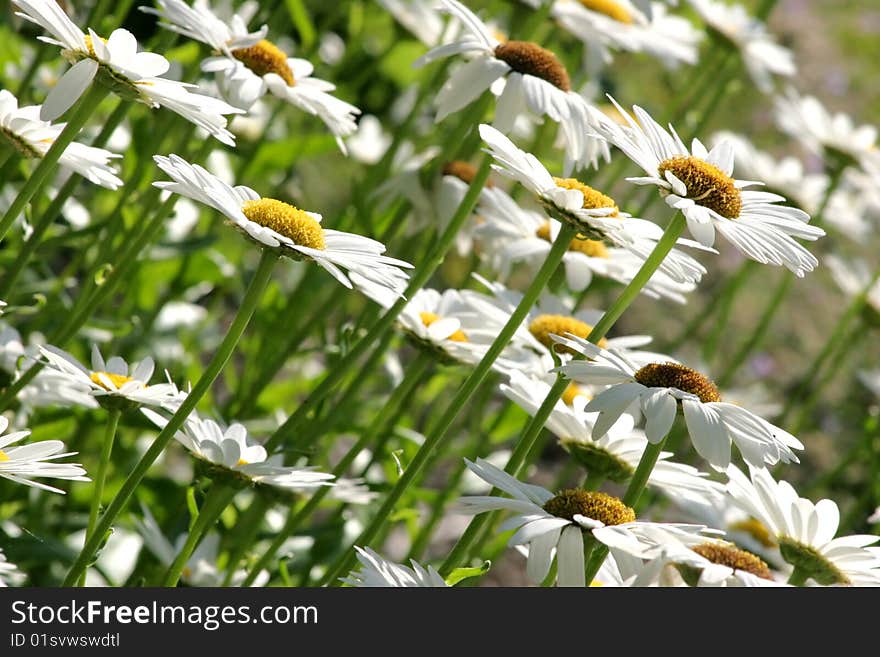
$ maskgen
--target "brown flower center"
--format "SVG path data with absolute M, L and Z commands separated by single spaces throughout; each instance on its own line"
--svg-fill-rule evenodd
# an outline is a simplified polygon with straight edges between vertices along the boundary
M 594 327 L 573 317 L 558 315 L 538 315 L 529 325 L 529 331 L 539 342 L 549 349 L 555 346 L 558 353 L 567 353 L 572 354 L 577 353 L 567 346 L 556 343 L 549 335 L 553 334 L 562 336 L 569 333 L 586 340 Z M 607 341 L 603 337 L 597 345 L 603 348 L 607 345 Z
M 758 577 L 769 580 L 773 579 L 770 569 L 764 561 L 751 553 L 728 544 L 708 542 L 691 547 L 693 551 L 713 563 L 750 573 Z
M 477 168 L 473 165 L 465 161 L 459 160 L 455 160 L 445 163 L 442 169 L 442 175 L 450 175 L 456 177 L 468 185 L 472 183 L 477 173 Z M 491 180 L 487 180 L 486 186 L 491 188 L 495 185 Z
M 572 240 L 568 248 L 569 251 L 578 252 L 590 257 L 603 258 L 609 258 L 608 251 L 604 243 L 599 240 L 590 240 L 580 235 Z M 547 221 L 535 231 L 535 236 L 548 242 L 552 242 L 551 229 L 551 223 Z
M 742 206 L 741 192 L 735 186 L 734 179 L 727 175 L 717 167 L 694 156 L 683 156 L 666 159 L 658 165 L 658 172 L 662 178 L 667 170 L 675 175 L 687 188 L 687 197 L 727 218 L 733 219 L 739 216 Z
M 134 380 L 130 377 L 123 375 L 101 371 L 99 372 L 92 372 L 89 380 L 107 390 L 113 390 L 102 379 L 109 379 L 115 387 L 115 389 L 119 389 L 125 384 Z
M 621 23 L 630 24 L 633 22 L 633 18 L 627 8 L 614 0 L 579 0 L 584 7 L 592 11 L 603 14 Z
M 267 40 L 262 40 L 252 46 L 233 50 L 230 53 L 258 76 L 263 76 L 269 73 L 274 73 L 278 75 L 290 86 L 294 86 L 295 82 L 293 73 L 288 63 L 286 54 L 274 44 Z
M 532 42 L 518 41 L 512 40 L 497 46 L 494 52 L 495 57 L 507 63 L 513 70 L 522 74 L 531 75 L 545 80 L 563 91 L 568 92 L 571 88 L 570 79 L 566 69 L 554 53 Z
M 635 373 L 634 377 L 637 382 L 648 387 L 663 387 L 674 388 L 695 395 L 704 403 L 722 401 L 716 384 L 697 371 L 676 363 L 653 363 L 644 366 Z
M 440 316 L 434 313 L 424 311 L 419 313 L 421 320 L 425 327 L 429 327 L 441 318 Z M 460 328 L 445 339 L 456 342 L 470 342 L 465 334 Z
M 617 498 L 602 492 L 579 489 L 567 489 L 560 491 L 557 495 L 546 502 L 543 507 L 546 512 L 557 517 L 573 521 L 574 515 L 581 515 L 602 522 L 606 527 L 636 521 L 635 511 Z
M 268 228 L 288 238 L 297 245 L 320 250 L 325 250 L 324 235 L 320 223 L 306 212 L 281 201 L 270 198 L 262 198 L 257 200 L 246 201 L 242 207 L 243 214 L 251 221 Z

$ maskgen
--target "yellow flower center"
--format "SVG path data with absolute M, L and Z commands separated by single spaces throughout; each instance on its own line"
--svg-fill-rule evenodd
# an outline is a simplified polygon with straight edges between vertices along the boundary
M 557 517 L 573 520 L 574 515 L 581 515 L 601 522 L 607 526 L 616 525 L 636 521 L 635 511 L 617 498 L 602 492 L 579 489 L 567 489 L 560 491 L 557 495 L 546 502 L 543 507 L 546 512 Z
M 721 401 L 721 397 L 716 384 L 699 372 L 683 365 L 669 362 L 665 363 L 654 363 L 646 365 L 637 371 L 634 376 L 636 381 L 647 387 L 663 387 L 674 388 L 695 395 L 704 403 Z
M 733 219 L 739 216 L 742 206 L 742 200 L 740 190 L 736 188 L 734 179 L 727 175 L 717 167 L 699 158 L 692 156 L 668 158 L 659 164 L 658 171 L 661 178 L 668 170 L 686 186 L 688 198 L 726 218 Z
M 281 77 L 290 87 L 295 85 L 293 73 L 288 63 L 286 54 L 274 44 L 267 40 L 262 40 L 252 46 L 233 50 L 230 53 L 258 76 L 263 76 L 269 73 L 274 73 Z
M 579 0 L 584 7 L 592 11 L 603 14 L 621 23 L 630 24 L 633 22 L 633 18 L 627 8 L 614 0 Z
M 572 240 L 568 248 L 569 251 L 578 252 L 590 257 L 605 258 L 609 257 L 607 248 L 602 241 L 588 239 L 579 234 L 575 239 Z M 551 223 L 548 221 L 537 229 L 535 235 L 539 238 L 548 242 L 552 242 L 551 229 Z
M 10 461 L 10 457 L 2 450 L 0 450 L 0 462 Z
M 495 57 L 507 63 L 513 70 L 522 74 L 535 76 L 544 80 L 566 92 L 571 90 L 570 79 L 566 69 L 553 52 L 531 42 L 512 40 L 497 46 L 494 52 Z
M 96 384 L 107 390 L 114 390 L 114 388 L 110 388 L 103 379 L 105 378 L 110 380 L 115 387 L 115 389 L 119 389 L 125 384 L 133 380 L 133 378 L 123 375 L 100 371 L 90 373 L 90 380 Z
M 554 177 L 554 181 L 558 187 L 571 190 L 576 190 L 582 193 L 584 200 L 582 207 L 586 209 L 612 208 L 615 210 L 607 216 L 614 217 L 618 216 L 618 207 L 614 200 L 598 191 L 573 178 L 560 178 Z
M 241 458 L 240 458 L 236 464 L 235 468 L 236 467 L 239 467 L 250 464 L 249 463 L 249 462 Z
M 420 312 L 419 315 L 425 327 L 429 327 L 438 320 L 441 319 L 439 315 L 429 312 Z M 467 342 L 469 341 L 465 333 L 459 329 L 445 339 L 456 342 Z
M 575 353 L 571 348 L 554 342 L 550 335 L 553 334 L 561 336 L 570 333 L 586 340 L 594 327 L 573 317 L 558 315 L 545 314 L 537 317 L 529 324 L 529 332 L 542 344 L 550 350 L 555 345 L 558 353 Z M 607 342 L 603 337 L 597 345 L 603 348 L 607 346 Z
M 465 161 L 459 160 L 455 160 L 445 163 L 442 169 L 442 176 L 450 175 L 456 177 L 468 185 L 472 183 L 477 173 L 477 168 L 473 165 Z M 487 180 L 486 186 L 491 188 L 495 185 L 491 180 Z
M 728 544 L 708 542 L 690 548 L 695 552 L 713 563 L 750 573 L 760 578 L 772 580 L 772 574 L 766 563 L 756 555 Z
M 591 397 L 578 385 L 572 382 L 567 387 L 563 393 L 561 398 L 566 405 L 571 406 L 577 396 L 583 396 L 589 398 Z
M 90 34 L 85 34 L 84 39 L 89 53 L 92 58 L 96 58 L 97 57 L 95 52 L 92 38 Z M 99 37 L 103 43 L 107 44 L 107 39 L 103 38 L 104 37 Z
M 246 201 L 242 207 L 243 214 L 251 221 L 268 228 L 289 239 L 300 246 L 321 250 L 326 248 L 323 231 L 319 222 L 306 212 L 284 202 L 270 198 L 262 198 L 257 200 Z
M 766 548 L 775 548 L 777 544 L 775 539 L 765 525 L 756 519 L 752 518 L 747 519 L 730 524 L 730 529 L 736 531 L 740 531 L 748 534 Z

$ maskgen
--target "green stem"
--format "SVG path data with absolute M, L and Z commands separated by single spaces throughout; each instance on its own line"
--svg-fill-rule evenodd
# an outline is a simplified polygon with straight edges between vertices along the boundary
M 145 453 L 123 484 L 119 492 L 100 520 L 93 537 L 87 541 L 64 581 L 65 586 L 71 585 L 79 576 L 88 563 L 100 542 L 96 539 L 107 531 L 125 506 L 150 467 L 158 457 L 211 386 L 231 356 L 240 338 L 257 307 L 261 296 L 268 283 L 278 255 L 273 251 L 267 249 L 262 252 L 260 261 L 235 317 L 224 338 L 206 369 L 187 397 Z
M 391 395 L 380 412 L 376 414 L 372 423 L 332 470 L 332 474 L 337 477 L 345 473 L 361 451 L 372 444 L 384 431 L 389 431 L 388 418 L 394 417 L 398 409 L 424 379 L 423 377 L 433 360 L 432 356 L 427 352 L 422 352 L 412 364 L 408 367 L 404 378 Z M 284 526 L 251 570 L 242 586 L 250 586 L 259 573 L 268 567 L 274 556 L 288 538 L 317 507 L 328 494 L 333 491 L 330 486 L 319 489 L 296 513 L 290 513 Z
M 235 527 L 235 544 L 230 553 L 222 586 L 226 587 L 230 585 L 240 562 L 245 553 L 253 544 L 258 533 L 264 516 L 270 505 L 269 496 L 257 492 L 248 509 L 240 515 Z
M 121 411 L 117 409 L 109 410 L 104 440 L 102 447 L 98 469 L 95 477 L 89 516 L 85 538 L 86 542 L 93 536 L 103 495 L 106 477 Z M 86 570 L 83 570 L 79 585 L 84 586 Z
M 410 299 L 429 279 L 441 264 L 462 225 L 470 214 L 490 174 L 492 158 L 486 153 L 479 169 L 449 224 L 423 264 L 415 271 L 403 296 L 385 313 L 377 320 L 367 334 L 357 342 L 347 356 L 346 360 L 329 372 L 318 386 L 309 396 L 269 439 L 266 444 L 268 450 L 280 445 L 296 432 L 323 400 L 348 374 L 375 341 L 379 339 L 391 326 Z
M 176 586 L 192 554 L 204 536 L 216 522 L 234 496 L 237 491 L 228 485 L 214 484 L 209 491 L 195 521 L 191 527 L 185 543 L 168 569 L 164 577 L 163 586 L 168 587 Z
M 517 307 L 484 356 L 461 386 L 403 474 L 396 484 L 371 522 L 355 541 L 353 545 L 368 545 L 387 521 L 397 503 L 412 482 L 419 474 L 434 451 L 441 447 L 453 422 L 492 367 L 495 361 L 508 344 L 519 328 L 560 263 L 577 231 L 574 227 L 564 224 L 544 262 Z M 333 583 L 352 566 L 356 553 L 350 549 L 345 551 L 329 570 L 324 580 L 324 584 Z
M 636 275 L 591 331 L 587 339 L 595 344 L 605 337 L 613 325 L 638 296 L 641 290 L 669 253 L 684 230 L 686 223 L 682 214 L 676 213 L 656 246 Z M 553 409 L 567 387 L 569 382 L 560 373 L 538 410 L 528 423 L 505 468 L 505 472 L 513 476 L 517 475 L 534 445 Z M 441 567 L 440 571 L 444 576 L 461 565 L 470 552 L 482 530 L 489 525 L 491 519 L 500 517 L 496 512 L 478 515 L 474 518 Z
M 9 208 L 0 221 L 0 242 L 4 238 L 12 225 L 22 212 L 27 204 L 43 186 L 53 171 L 59 159 L 67 147 L 74 139 L 88 120 L 92 118 L 97 108 L 108 93 L 107 88 L 94 82 L 80 99 L 71 114 L 66 126 L 54 141 L 52 145 L 28 178 Z
M 787 582 L 789 585 L 799 587 L 804 585 L 809 577 L 809 573 L 806 571 L 798 567 L 795 567 L 790 576 Z

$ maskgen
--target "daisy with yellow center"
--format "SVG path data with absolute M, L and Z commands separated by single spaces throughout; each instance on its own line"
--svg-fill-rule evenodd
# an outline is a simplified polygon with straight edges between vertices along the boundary
M 91 368 L 87 368 L 69 353 L 51 346 L 47 347 L 40 346 L 40 351 L 47 365 L 47 371 L 56 374 L 60 384 L 87 393 L 104 406 L 115 408 L 123 408 L 133 405 L 145 405 L 174 410 L 186 396 L 172 383 L 149 384 L 155 369 L 153 359 L 149 357 L 130 366 L 122 358 L 115 356 L 105 361 L 96 345 L 92 345 Z
M 157 8 L 141 7 L 142 11 L 159 16 L 163 27 L 206 44 L 212 48 L 214 55 L 203 60 L 201 70 L 215 74 L 221 93 L 231 104 L 248 111 L 257 100 L 269 93 L 319 118 L 330 129 L 342 151 L 346 152 L 343 138 L 352 135 L 357 129 L 355 118 L 361 112 L 358 108 L 330 94 L 336 87 L 329 82 L 312 77 L 313 65 L 305 59 L 289 57 L 278 45 L 266 39 L 268 29 L 265 24 L 256 32 L 247 32 L 248 15 L 236 14 L 226 21 L 218 15 L 207 2 L 199 2 L 191 6 L 181 0 L 156 0 Z
M 561 371 L 568 377 L 581 384 L 610 386 L 593 398 L 585 407 L 585 411 L 600 413 L 591 433 L 594 438 L 602 437 L 631 405 L 638 403 L 646 420 L 645 431 L 647 440 L 655 444 L 661 442 L 669 433 L 680 407 L 696 451 L 715 468 L 724 469 L 730 464 L 731 443 L 735 443 L 746 461 L 757 467 L 799 461 L 792 449 L 803 449 L 803 445 L 793 436 L 740 406 L 722 401 L 717 386 L 701 373 L 675 362 L 658 362 L 638 366 L 621 351 L 603 349 L 573 335 L 555 338 L 559 342 L 585 356 L 589 360 L 574 360 L 562 366 Z
M 477 213 L 484 221 L 475 228 L 474 234 L 481 246 L 480 256 L 504 281 L 525 265 L 535 272 L 544 261 L 563 224 L 541 211 L 522 207 L 504 191 L 496 187 L 492 189 L 484 189 L 480 197 Z M 580 292 L 588 288 L 595 276 L 612 280 L 625 285 L 629 283 L 644 263 L 644 259 L 631 251 L 604 240 L 591 239 L 582 234 L 571 241 L 563 260 L 567 286 L 573 292 Z M 694 283 L 678 282 L 662 271 L 658 271 L 640 291 L 651 298 L 663 298 L 684 304 L 685 294 L 696 288 Z M 677 251 L 677 257 L 685 257 Z
M 698 525 L 677 525 L 637 521 L 634 510 L 617 498 L 602 492 L 573 489 L 562 490 L 555 494 L 540 486 L 523 483 L 483 459 L 477 459 L 476 463 L 466 460 L 466 465 L 477 476 L 510 496 L 469 496 L 460 498 L 460 506 L 463 512 L 473 514 L 501 510 L 510 511 L 514 514 L 499 527 L 499 531 L 517 530 L 508 541 L 509 546 L 528 545 L 527 576 L 536 584 L 546 579 L 555 555 L 557 563 L 557 582 L 559 586 L 585 587 L 584 548 L 584 536 L 585 532 L 604 544 L 607 540 L 640 544 L 644 537 L 665 531 L 671 535 L 698 535 L 706 528 Z
M 262 197 L 251 188 L 243 186 L 232 187 L 200 166 L 191 164 L 175 155 L 153 157 L 156 162 L 174 181 L 153 183 L 158 187 L 200 202 L 213 208 L 225 216 L 229 223 L 261 247 L 275 249 L 291 259 L 314 261 L 348 288 L 352 288 L 352 282 L 343 270 L 359 275 L 361 279 L 383 287 L 399 295 L 404 288 L 408 277 L 400 268 L 410 268 L 411 264 L 382 255 L 386 247 L 377 241 L 355 234 L 327 229 L 321 226 L 321 215 L 303 210 L 278 199 Z
M 534 195 L 550 217 L 575 227 L 583 239 L 596 240 L 628 251 L 643 262 L 654 249 L 663 232 L 655 223 L 633 217 L 621 210 L 612 198 L 577 179 L 553 177 L 535 156 L 520 149 L 507 137 L 494 128 L 485 124 L 480 126 L 479 132 L 495 162 L 492 167 L 501 174 L 518 182 Z M 706 271 L 700 262 L 674 248 L 663 261 L 657 271 L 677 283 L 689 285 L 697 283 Z M 678 244 L 703 249 L 707 248 L 688 240 L 678 240 Z M 663 285 L 662 278 L 657 278 L 658 284 Z M 536 234 L 541 229 L 540 225 L 535 227 Z
M 627 179 L 638 185 L 656 185 L 668 205 L 682 212 L 692 235 L 706 247 L 714 245 L 716 230 L 746 256 L 763 264 L 783 265 L 799 276 L 814 269 L 819 261 L 793 238 L 815 240 L 825 234 L 822 229 L 808 224 L 810 217 L 803 210 L 777 204 L 786 199 L 776 194 L 745 189 L 760 182 L 733 179 L 734 149 L 727 141 L 721 141 L 710 151 L 696 138 L 687 149 L 672 127 L 667 132 L 642 108 L 634 106 L 635 119 L 612 100 L 627 120 L 627 126 L 622 126 L 600 114 L 596 114 L 599 132 L 646 172 L 647 176 Z
M 43 158 L 63 129 L 64 125 L 55 125 L 40 119 L 41 106 L 18 106 L 18 99 L 6 89 L 0 91 L 0 140 L 4 140 L 26 158 Z M 59 163 L 62 167 L 80 174 L 91 182 L 110 189 L 116 189 L 123 185 L 110 163 L 112 159 L 122 157 L 109 151 L 72 142 L 60 156 Z
M 727 491 L 740 508 L 768 528 L 779 547 L 782 558 L 794 568 L 790 583 L 801 585 L 811 580 L 820 585 L 880 586 L 880 550 L 873 546 L 880 538 L 875 535 L 836 536 L 839 530 L 840 514 L 837 504 L 828 498 L 815 503 L 799 496 L 796 490 L 786 481 L 776 481 L 765 468 L 751 468 L 748 477 L 732 465 L 727 471 L 728 478 Z
M 683 63 L 694 64 L 697 60 L 697 47 L 703 35 L 690 22 L 683 18 L 669 14 L 661 4 L 655 3 L 644 12 L 629 0 L 560 0 L 553 3 L 552 15 L 560 26 L 582 42 L 590 54 L 584 58 L 591 73 L 595 73 L 612 61 L 614 51 L 643 52 L 657 58 L 665 65 L 672 68 Z
M 225 427 L 210 419 L 202 419 L 195 412 L 188 417 L 184 427 L 175 434 L 175 438 L 196 458 L 249 483 L 276 487 L 291 492 L 312 491 L 321 486 L 332 485 L 333 476 L 310 468 L 288 467 L 281 464 L 279 455 L 269 457 L 264 447 L 251 438 L 243 425 L 235 423 Z M 167 423 L 167 418 L 149 409 L 141 410 L 158 427 L 163 428 Z
M 600 475 L 619 484 L 629 482 L 648 444 L 643 431 L 634 427 L 634 418 L 625 412 L 603 436 L 594 439 L 591 432 L 599 415 L 584 411 L 592 396 L 593 388 L 572 383 L 569 387 L 571 400 L 562 399 L 556 403 L 545 423 L 544 427 L 557 437 L 561 446 L 592 475 Z M 678 504 L 684 501 L 702 504 L 720 504 L 724 496 L 723 485 L 708 479 L 706 474 L 689 465 L 671 461 L 672 452 L 662 452 L 648 479 L 647 486 L 666 495 Z M 501 386 L 502 393 L 531 415 L 536 413 L 552 388 L 548 382 L 513 371 L 507 383 Z
M 417 60 L 416 65 L 420 66 L 445 57 L 468 54 L 468 61 L 453 72 L 436 97 L 437 121 L 441 121 L 449 115 L 466 107 L 491 88 L 495 91 L 499 80 L 503 80 L 503 89 L 497 99 L 494 124 L 503 133 L 511 132 L 518 116 L 531 115 L 548 118 L 559 125 L 566 152 L 566 168 L 596 165 L 599 158 L 609 159 L 608 148 L 603 140 L 595 138 L 589 124 L 590 113 L 585 100 L 571 88 L 571 80 L 565 67 L 554 53 L 533 42 L 502 39 L 463 4 L 455 0 L 440 0 L 440 11 L 451 14 L 461 26 L 463 33 L 458 41 L 437 46 Z
M 9 426 L 9 420 L 4 416 L 0 416 L 0 477 L 17 483 L 55 493 L 64 494 L 64 491 L 36 480 L 47 478 L 86 482 L 90 481 L 84 469 L 78 463 L 55 463 L 59 459 L 77 454 L 64 452 L 65 445 L 60 440 L 49 440 L 14 446 L 18 442 L 30 435 L 30 431 L 19 431 L 4 435 Z
M 130 32 L 122 28 L 114 30 L 106 40 L 90 29 L 87 34 L 80 30 L 54 0 L 15 0 L 14 4 L 22 10 L 16 14 L 41 26 L 55 38 L 40 38 L 62 48 L 62 55 L 72 63 L 71 67 L 55 85 L 43 104 L 40 115 L 41 120 L 51 121 L 67 111 L 95 80 L 108 87 L 116 94 L 155 107 L 163 106 L 203 129 L 221 142 L 234 146 L 234 136 L 226 129 L 227 121 L 224 115 L 242 113 L 242 111 L 216 98 L 190 91 L 191 86 L 161 77 L 169 70 L 170 64 L 163 56 L 148 52 L 138 52 L 138 42 Z

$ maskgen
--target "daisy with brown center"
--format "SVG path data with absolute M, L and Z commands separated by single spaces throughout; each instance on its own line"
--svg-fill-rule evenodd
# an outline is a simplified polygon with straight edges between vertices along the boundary
M 39 346 L 40 351 L 50 371 L 54 372 L 70 387 L 88 393 L 103 406 L 113 409 L 122 409 L 132 406 L 146 405 L 175 410 L 187 395 L 172 383 L 148 384 L 156 368 L 151 357 L 131 365 L 116 355 L 105 362 L 97 346 L 93 344 L 91 355 L 91 368 L 86 368 L 77 359 L 67 352 L 52 346 Z
M 226 129 L 227 121 L 224 115 L 243 112 L 216 98 L 189 91 L 188 85 L 161 77 L 168 71 L 170 64 L 163 56 L 148 52 L 138 52 L 138 42 L 130 32 L 122 28 L 114 30 L 108 39 L 103 39 L 91 30 L 86 35 L 75 25 L 54 0 L 16 0 L 14 4 L 22 10 L 16 14 L 37 24 L 52 34 L 54 38 L 39 37 L 44 41 L 60 46 L 62 55 L 73 64 L 53 88 L 42 106 L 40 119 L 53 120 L 65 112 L 81 96 L 94 80 L 108 87 L 116 94 L 155 107 L 166 107 L 206 131 L 221 142 L 234 146 L 234 136 Z
M 654 3 L 651 12 L 646 13 L 628 0 L 559 0 L 553 4 L 552 15 L 563 28 L 585 44 L 588 54 L 585 58 L 586 65 L 596 73 L 601 65 L 611 63 L 612 51 L 645 52 L 656 57 L 671 68 L 681 63 L 695 64 L 697 60 L 697 47 L 703 35 L 686 19 L 669 14 L 662 5 Z
M 792 449 L 803 449 L 803 445 L 793 436 L 740 406 L 723 402 L 717 386 L 700 372 L 675 362 L 656 362 L 639 366 L 620 351 L 603 349 L 573 335 L 554 339 L 584 356 L 589 360 L 574 360 L 561 367 L 563 374 L 580 384 L 610 386 L 592 399 L 584 410 L 600 413 L 592 432 L 594 438 L 601 437 L 633 403 L 638 403 L 646 420 L 645 431 L 647 440 L 654 444 L 659 443 L 668 435 L 680 407 L 696 451 L 716 469 L 724 469 L 730 464 L 731 442 L 735 443 L 747 462 L 758 467 L 779 462 L 799 462 Z
M 343 139 L 358 130 L 355 118 L 361 112 L 358 108 L 330 94 L 335 88 L 334 84 L 312 77 L 313 65 L 305 59 L 288 57 L 277 45 L 266 39 L 268 28 L 264 25 L 256 32 L 248 32 L 246 17 L 237 13 L 228 21 L 221 19 L 212 9 L 207 1 L 198 2 L 192 7 L 180 0 L 156 0 L 159 9 L 141 7 L 142 11 L 158 15 L 162 26 L 210 46 L 216 55 L 202 61 L 202 70 L 216 74 L 218 85 L 225 98 L 236 107 L 247 110 L 267 92 L 317 117 L 325 123 L 335 137 L 341 150 L 346 152 Z
M 244 186 L 232 187 L 200 166 L 191 164 L 175 155 L 153 157 L 159 167 L 172 178 L 173 182 L 155 182 L 155 186 L 200 202 L 221 212 L 235 228 L 261 247 L 275 249 L 289 258 L 314 261 L 346 287 L 353 288 L 352 283 L 342 269 L 358 274 L 365 279 L 401 294 L 408 277 L 400 268 L 411 268 L 411 264 L 382 255 L 386 247 L 377 241 L 355 234 L 327 229 L 321 226 L 321 215 L 303 210 L 277 199 L 263 198 L 251 188 Z
M 800 496 L 787 481 L 775 481 L 769 472 L 762 468 L 750 468 L 750 478 L 731 465 L 727 472 L 728 478 L 727 490 L 737 505 L 769 529 L 778 544 L 782 556 L 794 569 L 788 582 L 803 586 L 809 579 L 821 585 L 880 586 L 880 549 L 872 547 L 880 538 L 875 535 L 854 535 L 835 537 L 839 529 L 840 515 L 838 505 L 828 498 L 815 503 Z
M 464 34 L 459 41 L 436 47 L 417 60 L 415 65 L 420 66 L 445 57 L 464 54 L 470 57 L 469 61 L 453 72 L 436 97 L 437 112 L 436 121 L 441 121 L 447 116 L 464 108 L 503 79 L 503 88 L 496 102 L 494 125 L 503 132 L 511 132 L 518 116 L 528 113 L 549 119 L 559 124 L 566 151 L 566 169 L 581 168 L 589 163 L 596 166 L 599 157 L 609 159 L 607 144 L 595 137 L 589 122 L 591 114 L 585 100 L 572 90 L 568 72 L 555 54 L 533 42 L 511 40 L 503 42 L 473 12 L 456 0 L 440 0 L 441 10 L 450 13 L 463 26 Z
M 551 217 L 575 227 L 582 238 L 601 241 L 626 249 L 643 260 L 647 259 L 664 233 L 655 223 L 633 217 L 621 210 L 613 199 L 576 179 L 553 177 L 535 156 L 516 147 L 512 141 L 493 127 L 484 124 L 478 129 L 496 163 L 491 166 L 499 173 L 520 183 L 533 194 Z M 698 283 L 706 270 L 700 263 L 674 248 L 657 269 L 679 283 Z M 677 244 L 704 249 L 700 244 L 680 239 Z M 610 121 L 603 115 L 603 121 Z
M 499 532 L 517 529 L 508 542 L 511 546 L 528 545 L 527 575 L 532 582 L 540 584 L 547 576 L 555 556 L 557 563 L 557 583 L 561 586 L 585 586 L 584 549 L 584 532 L 603 543 L 608 538 L 615 543 L 623 541 L 639 542 L 645 533 L 660 531 L 668 532 L 672 535 L 697 535 L 706 528 L 696 525 L 663 524 L 637 521 L 634 510 L 618 499 L 605 493 L 578 489 L 567 489 L 555 494 L 540 486 L 523 483 L 484 460 L 479 459 L 474 463 L 466 459 L 467 467 L 481 479 L 511 496 L 510 498 L 493 496 L 467 496 L 460 499 L 462 511 L 472 514 L 501 510 L 511 511 L 515 514 L 499 526 Z
M 808 225 L 809 215 L 801 209 L 778 205 L 785 198 L 773 193 L 743 189 L 759 182 L 733 179 L 734 149 L 728 142 L 720 142 L 709 152 L 697 138 L 693 140 L 691 149 L 687 149 L 672 127 L 667 133 L 642 107 L 634 106 L 635 120 L 611 99 L 626 119 L 628 125 L 622 126 L 602 115 L 596 114 L 600 132 L 649 175 L 628 180 L 640 185 L 656 185 L 669 206 L 681 211 L 693 236 L 706 247 L 713 246 L 716 229 L 744 255 L 763 264 L 784 265 L 798 276 L 813 270 L 818 263 L 817 259 L 793 238 L 814 240 L 826 234 L 820 227 Z
M 477 210 L 478 215 L 484 220 L 473 231 L 481 246 L 480 255 L 502 279 L 508 279 L 523 263 L 535 272 L 544 261 L 562 226 L 560 222 L 541 211 L 522 207 L 500 188 L 483 189 Z M 609 244 L 602 240 L 593 240 L 580 236 L 572 240 L 562 262 L 569 290 L 579 292 L 588 288 L 595 275 L 627 285 L 645 262 L 642 258 L 628 250 Z M 640 291 L 651 298 L 664 298 L 680 303 L 685 303 L 685 294 L 696 288 L 695 283 L 678 282 L 662 271 L 657 271 Z
M 591 397 L 591 389 L 572 385 L 556 404 L 545 423 L 545 428 L 558 437 L 561 446 L 590 473 L 618 483 L 625 483 L 630 480 L 648 444 L 643 432 L 635 428 L 633 417 L 625 412 L 604 436 L 594 439 L 590 436 L 598 414 L 585 412 L 585 408 Z M 649 477 L 647 485 L 679 502 L 686 500 L 695 503 L 722 502 L 724 490 L 722 485 L 706 478 L 706 474 L 689 465 L 668 460 L 674 455 L 670 452 L 661 452 L 659 459 Z M 536 413 L 549 393 L 551 386 L 545 382 L 518 372 L 511 372 L 508 382 L 501 385 L 501 392 L 531 415 Z

